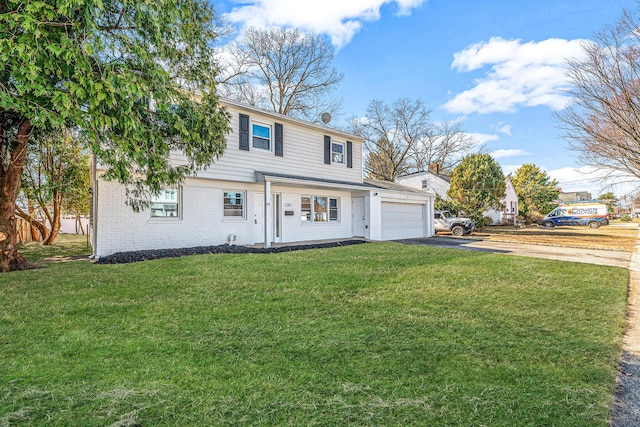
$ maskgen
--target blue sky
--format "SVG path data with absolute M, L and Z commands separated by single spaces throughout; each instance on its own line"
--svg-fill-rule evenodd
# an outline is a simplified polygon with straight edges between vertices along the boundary
M 239 29 L 249 26 L 266 28 L 275 26 L 311 29 L 330 38 L 336 49 L 334 65 L 345 76 L 336 93 L 343 100 L 343 115 L 334 119 L 333 126 L 350 117 L 364 115 L 370 100 L 377 99 L 390 103 L 401 98 L 420 99 L 431 108 L 433 120 L 461 120 L 466 131 L 485 144 L 508 174 L 524 163 L 534 163 L 560 182 L 563 191 L 589 190 L 594 197 L 611 189 L 618 196 L 633 192 L 640 183 L 619 183 L 629 178 L 603 178 L 604 172 L 579 164 L 576 156 L 560 136 L 552 111 L 564 108 L 570 100 L 563 94 L 565 59 L 580 54 L 580 41 L 589 39 L 606 25 L 615 23 L 624 8 L 636 9 L 636 0 L 481 0 L 327 0 L 321 1 L 301 0 L 213 1 L 216 11 Z

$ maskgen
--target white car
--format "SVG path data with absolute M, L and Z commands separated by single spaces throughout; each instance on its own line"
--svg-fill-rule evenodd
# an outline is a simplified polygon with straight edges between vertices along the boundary
M 463 236 L 472 232 L 474 225 L 472 220 L 468 218 L 464 218 L 456 217 L 448 211 L 435 210 L 434 219 L 435 232 L 450 232 L 455 236 Z

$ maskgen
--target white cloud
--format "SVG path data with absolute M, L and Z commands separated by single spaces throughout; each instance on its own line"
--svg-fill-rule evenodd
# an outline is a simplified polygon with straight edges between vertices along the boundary
M 594 199 L 601 194 L 611 191 L 618 197 L 624 195 L 634 193 L 640 191 L 640 180 L 632 176 L 616 171 L 608 169 L 602 169 L 589 166 L 585 166 L 578 168 L 568 167 L 547 171 L 548 175 L 559 182 L 559 186 L 564 192 L 589 191 Z
M 562 109 L 569 103 L 569 99 L 563 92 L 567 85 L 565 73 L 567 59 L 582 57 L 582 40 L 549 39 L 538 42 L 530 42 L 524 43 L 520 40 L 506 40 L 499 37 L 493 37 L 487 42 L 476 43 L 459 52 L 455 53 L 451 68 L 459 72 L 468 72 L 486 69 L 482 77 L 475 80 L 473 87 L 458 94 L 445 104 L 445 108 L 452 113 L 468 114 L 472 113 L 513 112 L 518 108 L 524 106 L 547 106 L 553 109 Z
M 380 10 L 383 5 L 388 4 L 396 5 L 396 15 L 403 16 L 411 14 L 412 10 L 420 6 L 425 0 L 336 0 L 314 1 L 288 0 L 257 0 L 245 2 L 226 15 L 227 20 L 245 27 L 269 28 L 274 27 L 294 27 L 312 30 L 318 33 L 330 35 L 333 44 L 340 47 L 348 43 L 362 27 L 364 22 L 376 21 L 380 19 Z
M 471 133 L 466 133 L 465 134 L 469 136 L 476 140 L 480 145 L 490 141 L 494 141 L 499 140 L 499 136 L 494 134 Z
M 507 157 L 525 156 L 532 154 L 522 149 L 521 149 L 498 149 L 498 150 L 491 152 L 490 154 L 494 159 L 509 158 Z
M 508 124 L 499 123 L 498 127 L 496 127 L 496 129 L 497 131 L 507 135 L 510 136 L 512 136 L 511 130 L 511 126 Z

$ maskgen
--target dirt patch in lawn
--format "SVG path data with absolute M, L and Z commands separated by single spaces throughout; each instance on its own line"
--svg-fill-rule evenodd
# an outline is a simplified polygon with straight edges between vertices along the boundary
M 489 226 L 478 232 L 474 232 L 471 236 L 481 237 L 486 240 L 508 242 L 587 248 L 617 250 L 629 252 L 633 252 L 638 237 L 638 223 L 614 223 L 613 224 L 595 229 L 578 226 L 562 226 L 548 229 L 540 226 L 532 225 L 521 228 L 509 226 Z

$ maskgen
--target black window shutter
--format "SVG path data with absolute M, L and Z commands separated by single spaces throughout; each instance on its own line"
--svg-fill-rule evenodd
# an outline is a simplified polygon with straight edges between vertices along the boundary
M 349 168 L 353 168 L 353 155 L 352 150 L 353 152 L 352 146 L 352 142 L 348 141 L 346 142 L 346 146 L 347 154 L 346 152 L 347 158 L 347 167 Z
M 283 157 L 283 125 L 279 123 L 275 123 L 275 155 L 278 156 Z
M 239 117 L 240 126 L 239 127 L 239 149 L 249 151 L 249 115 L 240 114 Z
M 330 136 L 325 135 L 324 138 L 324 163 L 327 164 L 331 164 L 331 140 Z

